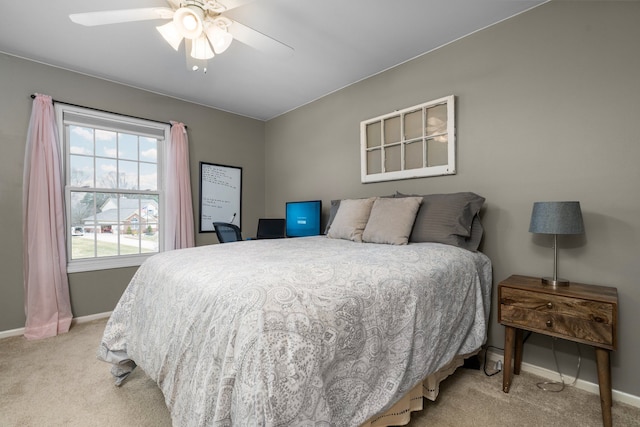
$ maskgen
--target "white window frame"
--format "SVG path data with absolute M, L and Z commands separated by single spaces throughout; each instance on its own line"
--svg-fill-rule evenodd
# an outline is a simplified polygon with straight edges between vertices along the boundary
M 453 94 L 445 97 L 376 117 L 361 122 L 360 127 L 361 161 L 361 182 L 366 183 L 446 175 L 456 174 L 456 147 L 455 124 L 455 98 Z M 436 136 L 447 135 L 447 164 L 435 166 L 425 166 L 421 168 L 405 169 L 405 148 L 407 143 L 420 139 L 423 145 L 423 166 L 427 163 L 426 141 Z M 426 126 L 425 119 L 427 110 L 438 105 L 447 105 L 447 123 L 446 132 L 435 135 L 426 135 Z M 409 113 L 413 113 L 422 110 L 422 136 L 410 139 L 405 139 L 404 124 L 404 116 Z M 385 145 L 384 121 L 396 117 L 400 118 L 400 141 Z M 401 153 L 401 170 L 386 171 L 385 164 L 385 149 L 400 145 Z M 379 146 L 369 147 L 367 137 L 367 126 L 375 123 L 380 123 L 381 135 L 381 142 Z M 377 150 L 381 152 L 380 159 L 381 163 L 380 168 L 381 172 L 375 173 L 368 173 L 368 153 Z
M 69 222 L 71 208 L 70 191 L 102 191 L 98 188 L 71 187 L 68 183 L 70 150 L 66 124 L 70 124 L 134 134 L 152 136 L 158 139 L 157 152 L 158 189 L 152 193 L 158 193 L 158 209 L 159 217 L 157 226 L 160 239 L 158 243 L 158 252 L 140 254 L 97 257 L 71 260 L 71 243 L 72 235 L 71 224 L 66 225 L 67 272 L 71 273 L 137 266 L 141 265 L 146 259 L 164 250 L 165 230 L 165 193 L 164 188 L 166 144 L 170 137 L 170 125 L 159 122 L 152 121 L 61 103 L 56 103 L 55 108 L 60 143 L 62 147 L 60 151 L 64 174 L 65 206 L 65 216 Z M 117 193 L 127 193 L 144 194 L 146 190 L 130 190 L 118 189 Z M 65 114 L 74 118 L 65 121 Z

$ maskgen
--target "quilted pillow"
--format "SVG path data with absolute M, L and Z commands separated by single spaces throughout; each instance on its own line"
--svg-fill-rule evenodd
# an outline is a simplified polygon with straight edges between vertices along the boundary
M 362 234 L 368 221 L 373 204 L 377 197 L 363 199 L 347 199 L 341 200 L 338 209 L 327 233 L 327 237 L 331 238 L 351 240 L 358 242 L 362 242 Z
M 331 225 L 334 219 L 340 205 L 341 200 L 339 199 L 334 199 L 336 200 L 331 200 L 329 214 L 328 222 L 327 223 L 324 234 L 328 234 Z
M 335 200 L 331 200 L 329 213 L 329 217 L 325 228 L 324 234 L 328 234 L 331 225 L 334 219 L 340 205 L 341 199 L 333 199 Z M 380 196 L 380 198 L 391 198 L 396 197 L 393 193 L 392 195 L 384 196 Z
M 364 242 L 399 245 L 406 245 L 408 241 L 418 210 L 423 199 L 422 197 L 406 197 L 393 199 L 381 198 L 377 199 L 373 204 L 369 218 L 363 233 L 362 239 Z

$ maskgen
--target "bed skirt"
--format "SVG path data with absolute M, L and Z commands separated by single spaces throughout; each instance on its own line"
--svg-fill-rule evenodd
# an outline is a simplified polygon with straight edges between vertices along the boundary
M 446 365 L 436 372 L 427 377 L 406 394 L 395 404 L 388 410 L 384 413 L 373 417 L 360 427 L 381 427 L 405 425 L 410 422 L 412 412 L 421 411 L 423 408 L 423 397 L 435 402 L 439 392 L 439 386 L 442 381 L 453 373 L 456 369 L 464 364 L 464 360 L 479 353 L 480 349 L 478 351 L 465 355 L 458 355 Z

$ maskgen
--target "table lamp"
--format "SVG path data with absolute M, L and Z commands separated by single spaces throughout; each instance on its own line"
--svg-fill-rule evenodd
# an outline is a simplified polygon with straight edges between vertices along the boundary
M 584 227 L 580 205 L 579 201 L 562 201 L 558 202 L 535 202 L 533 206 L 530 225 L 529 232 L 541 234 L 554 234 L 554 266 L 553 277 L 542 277 L 542 283 L 551 287 L 568 286 L 570 282 L 566 279 L 560 279 L 557 275 L 557 254 L 558 250 L 557 239 L 558 234 L 580 234 L 584 233 Z

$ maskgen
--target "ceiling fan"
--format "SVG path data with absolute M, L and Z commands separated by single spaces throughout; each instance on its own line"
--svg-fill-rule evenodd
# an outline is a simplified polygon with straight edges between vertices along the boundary
M 75 23 L 87 26 L 94 26 L 148 20 L 172 20 L 168 23 L 155 27 L 176 52 L 184 39 L 188 67 L 194 70 L 203 69 L 206 74 L 206 61 L 223 52 L 229 47 L 232 41 L 236 40 L 270 55 L 283 56 L 291 55 L 293 48 L 264 34 L 223 15 L 227 11 L 253 1 L 254 0 L 167 0 L 169 7 L 152 7 L 69 14 L 70 19 Z

